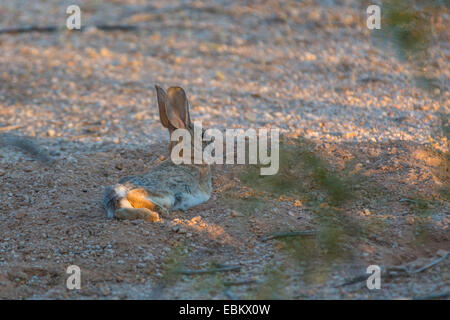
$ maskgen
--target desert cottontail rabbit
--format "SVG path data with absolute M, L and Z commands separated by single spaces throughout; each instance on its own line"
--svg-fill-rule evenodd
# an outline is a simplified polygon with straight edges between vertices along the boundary
M 203 164 L 183 164 L 177 165 L 173 163 L 170 157 L 142 175 L 122 178 L 119 183 L 105 190 L 102 203 L 108 217 L 115 217 L 119 219 L 136 219 L 140 218 L 150 221 L 159 221 L 159 213 L 165 213 L 172 209 L 186 210 L 207 201 L 211 194 L 211 175 L 210 166 Z M 180 87 L 171 87 L 165 92 L 160 86 L 156 86 L 160 120 L 162 125 L 168 129 L 170 134 L 177 129 L 187 129 L 191 135 L 191 141 L 193 141 L 193 125 L 190 120 L 188 100 L 184 90 Z M 170 142 L 169 147 L 170 152 L 176 142 Z

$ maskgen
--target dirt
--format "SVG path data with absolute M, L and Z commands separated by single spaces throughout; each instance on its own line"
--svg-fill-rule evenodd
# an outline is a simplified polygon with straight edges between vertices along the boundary
M 448 145 L 445 127 L 448 111 L 449 48 L 444 33 L 432 45 L 429 67 L 443 86 L 430 93 L 415 86 L 409 64 L 396 58 L 394 49 L 376 44 L 365 26 L 365 7 L 361 2 L 349 1 L 339 5 L 329 1 L 201 2 L 180 4 L 173 0 L 147 5 L 145 1 L 97 1 L 80 5 L 85 26 L 101 22 L 138 25 L 140 29 L 134 32 L 88 30 L 84 31 L 0 35 L 0 136 L 0 202 L 0 299 L 251 299 L 262 298 L 309 299 L 406 299 L 450 292 L 449 258 L 421 272 L 382 278 L 381 290 L 368 290 L 365 281 L 339 286 L 374 264 L 384 268 L 403 266 L 415 271 L 450 251 Z M 177 211 L 158 222 L 107 220 L 100 203 L 104 188 L 125 176 L 144 172 L 168 156 L 168 135 L 159 122 L 154 84 L 184 86 L 191 103 L 191 118 L 202 121 L 204 127 L 227 128 L 280 128 L 288 152 L 277 176 L 267 179 L 252 175 L 254 167 L 238 165 L 214 165 L 213 170 L 213 194 L 208 202 L 183 212 Z M 65 0 L 41 3 L 0 1 L 0 29 L 13 26 L 65 24 Z M 49 163 L 6 142 L 8 135 L 26 137 L 54 161 Z M 81 270 L 81 290 L 66 289 L 66 268 L 77 264 Z M 265 239 L 267 234 L 292 231 L 314 231 L 317 236 Z M 225 266 L 240 267 L 206 274 L 184 274 L 180 271 L 213 270 Z

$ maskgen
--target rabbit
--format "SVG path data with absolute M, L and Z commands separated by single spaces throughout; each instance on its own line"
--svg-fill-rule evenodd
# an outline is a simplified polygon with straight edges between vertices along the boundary
M 160 214 L 167 214 L 172 210 L 186 210 L 209 200 L 212 189 L 210 165 L 204 164 L 174 164 L 169 157 L 143 175 L 137 176 L 125 177 L 119 180 L 119 184 L 106 188 L 103 197 L 102 205 L 108 218 L 127 219 L 143 219 L 151 222 L 160 221 Z M 185 91 L 180 87 L 170 87 L 166 92 L 160 87 L 155 85 L 161 124 L 168 129 L 170 135 L 177 129 L 187 129 L 191 135 L 192 145 L 194 127 L 190 120 L 189 109 L 189 103 Z M 169 153 L 177 142 L 172 140 L 169 145 Z

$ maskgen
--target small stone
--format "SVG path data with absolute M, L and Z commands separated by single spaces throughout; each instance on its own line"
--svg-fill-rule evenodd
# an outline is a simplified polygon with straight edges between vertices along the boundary
M 255 114 L 255 113 L 248 111 L 249 112 L 245 112 L 244 115 L 245 118 L 253 122 L 255 122 L 257 119 L 256 115 Z
M 149 254 L 145 256 L 143 260 L 147 262 L 147 261 L 151 261 L 154 260 L 154 256 L 151 254 Z
M 225 79 L 225 75 L 221 72 L 220 71 L 216 71 L 216 79 L 220 81 L 223 81 Z
M 47 135 L 50 137 L 54 137 L 56 135 L 56 131 L 54 129 L 50 129 L 47 131 Z
M 441 249 L 439 249 L 436 253 L 437 256 L 442 257 L 446 255 L 447 255 L 448 251 Z
M 107 285 L 103 286 L 100 289 L 100 293 L 104 296 L 106 296 L 110 294 L 111 292 L 111 288 L 110 290 L 109 286 L 105 286 Z
M 103 57 L 108 58 L 106 57 L 111 57 L 112 55 L 111 51 L 104 47 L 100 49 L 100 55 Z
M 178 225 L 176 225 L 172 227 L 172 231 L 179 233 L 186 233 L 186 229 Z
M 14 216 L 16 219 L 21 219 L 25 218 L 27 214 L 26 211 L 22 210 L 18 211 L 14 214 Z
M 236 217 L 242 217 L 245 216 L 241 213 L 235 210 L 232 210 L 231 212 L 231 216 Z

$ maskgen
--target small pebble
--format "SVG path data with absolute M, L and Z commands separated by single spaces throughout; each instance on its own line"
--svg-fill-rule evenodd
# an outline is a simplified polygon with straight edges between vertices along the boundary
M 232 210 L 231 212 L 231 216 L 236 217 L 242 217 L 245 216 L 241 213 L 235 210 Z
M 441 257 L 445 256 L 448 252 L 448 251 L 441 249 L 439 249 L 436 253 L 437 256 Z

